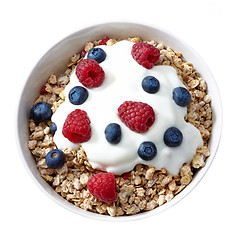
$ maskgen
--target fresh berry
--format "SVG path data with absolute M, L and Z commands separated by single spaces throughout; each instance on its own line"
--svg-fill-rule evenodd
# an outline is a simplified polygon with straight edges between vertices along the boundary
M 57 126 L 53 121 L 50 127 L 50 130 L 53 135 L 54 135 L 57 130 Z
M 51 106 L 46 102 L 38 102 L 31 108 L 30 113 L 30 118 L 34 120 L 35 122 L 40 123 L 38 122 L 43 122 L 50 119 L 53 113 L 52 114 Z
M 95 175 L 88 180 L 87 185 L 90 193 L 96 198 L 104 202 L 114 202 L 117 198 L 116 185 L 116 181 L 113 173 L 99 173 Z
M 139 157 L 143 159 L 144 160 L 151 160 L 155 157 L 157 153 L 157 149 L 154 143 L 147 141 L 142 143 L 141 143 L 138 149 L 138 153 Z
M 65 155 L 62 150 L 56 149 L 52 149 L 54 150 L 49 151 L 46 156 L 46 162 L 47 166 L 53 169 L 59 169 L 64 165 L 65 161 Z
M 113 144 L 118 144 L 120 142 L 121 138 L 121 130 L 120 125 L 119 125 L 115 123 L 111 123 L 108 125 L 107 126 L 105 130 L 105 136 L 108 142 L 109 142 Z
M 92 59 L 98 62 L 99 63 L 103 62 L 105 60 L 106 56 L 106 54 L 104 50 L 100 48 L 93 48 L 88 52 L 87 57 L 88 59 Z
M 137 63 L 148 69 L 151 69 L 159 59 L 160 53 L 159 49 L 158 49 L 151 45 L 147 43 L 138 42 L 133 45 L 131 55 L 132 53 L 132 57 L 137 61 Z
M 42 95 L 46 93 L 47 91 L 46 90 L 46 86 L 43 86 L 40 91 L 41 96 Z
M 179 146 L 182 142 L 183 138 L 183 134 L 182 133 L 178 128 L 174 127 L 169 127 L 171 128 L 168 128 L 164 134 L 164 140 L 165 144 L 169 147 L 175 147 Z
M 147 104 L 146 103 L 129 101 L 125 101 L 118 109 L 118 114 L 123 123 L 133 131 L 137 132 L 138 133 L 143 133 L 148 131 L 148 130 L 154 122 L 155 120 L 155 114 L 153 108 Z
M 62 131 L 63 135 L 70 141 L 74 143 L 81 143 L 85 142 L 89 140 L 91 136 L 91 132 L 90 121 L 86 112 L 82 110 L 78 109 L 76 109 L 68 115 L 64 123 Z
M 77 87 L 73 87 L 69 92 L 69 96 L 68 94 L 70 102 L 75 105 L 80 105 L 82 104 L 87 100 L 88 96 L 88 90 L 86 88 L 79 86 L 75 86 Z
M 99 45 L 106 45 L 108 40 L 109 40 L 109 37 L 106 37 L 102 39 L 99 43 Z
M 153 94 L 157 92 L 158 92 L 159 88 L 160 88 L 160 84 L 158 80 L 153 76 L 149 76 L 145 77 L 142 81 L 142 86 L 143 90 L 147 92 L 148 93 Z
M 180 107 L 184 107 L 186 106 L 190 103 L 191 99 L 191 96 L 189 92 L 186 88 L 182 87 L 175 87 L 177 88 L 173 89 L 173 99 L 177 105 L 182 106 Z
M 105 74 L 103 70 L 100 66 L 95 60 L 91 59 L 83 59 L 83 60 L 79 62 L 76 68 L 76 74 L 78 79 L 85 87 L 89 88 L 93 88 L 98 87 L 102 84 L 104 80 Z

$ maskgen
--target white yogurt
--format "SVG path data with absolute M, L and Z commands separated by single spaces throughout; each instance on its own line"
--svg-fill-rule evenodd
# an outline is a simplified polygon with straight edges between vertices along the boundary
M 70 78 L 70 82 L 66 87 L 64 91 L 65 101 L 52 116 L 52 121 L 56 123 L 58 129 L 55 134 L 54 141 L 59 149 L 78 149 L 80 144 L 74 144 L 62 135 L 62 128 L 68 114 L 78 108 L 87 112 L 91 122 L 91 137 L 89 141 L 81 144 L 87 155 L 88 160 L 93 167 L 117 174 L 121 174 L 132 170 L 136 164 L 140 163 L 155 167 L 157 169 L 166 168 L 169 173 L 173 175 L 177 175 L 181 166 L 185 163 L 190 163 L 196 152 L 197 147 L 202 146 L 203 142 L 199 130 L 191 124 L 186 122 L 184 118 L 187 112 L 187 108 L 178 106 L 172 98 L 172 90 L 176 87 L 185 87 L 179 79 L 175 69 L 169 66 L 155 66 L 149 70 L 138 64 L 131 56 L 132 43 L 128 41 L 121 41 L 110 47 L 106 46 L 98 46 L 106 52 L 106 59 L 100 65 L 105 72 L 105 78 L 103 83 L 99 88 L 88 89 L 89 95 L 88 99 L 83 104 L 78 106 L 71 104 L 68 98 L 68 93 L 74 86 L 83 86 L 78 80 L 74 70 Z M 153 109 L 155 113 L 155 121 L 146 133 L 137 133 L 130 130 L 119 118 L 117 110 L 120 105 L 126 101 L 135 101 L 149 104 Z M 173 126 L 178 128 L 183 133 L 183 140 L 180 146 L 171 148 L 165 145 L 163 138 L 164 133 L 168 128 Z M 149 161 L 142 160 L 137 153 L 139 145 L 145 141 L 151 141 L 157 146 L 157 155 L 153 160 Z M 109 123 L 116 123 L 121 126 L 122 136 L 121 141 L 117 144 L 111 144 L 106 140 L 104 132 L 106 127 Z M 144 77 L 153 76 L 159 80 L 160 84 L 160 88 L 158 92 L 154 94 L 149 94 L 143 90 L 141 84 Z

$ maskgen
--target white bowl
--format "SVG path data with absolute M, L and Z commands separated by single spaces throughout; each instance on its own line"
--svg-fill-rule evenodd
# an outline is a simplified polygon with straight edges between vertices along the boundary
M 135 220 L 154 215 L 161 212 L 174 205 L 186 196 L 198 184 L 209 168 L 217 151 L 221 135 L 222 127 L 222 110 L 221 101 L 217 85 L 210 71 L 199 55 L 187 44 L 169 32 L 161 28 L 137 23 L 123 22 L 109 22 L 87 27 L 77 32 L 72 34 L 61 41 L 51 48 L 39 61 L 35 66 L 27 80 L 23 89 L 19 102 L 17 118 L 17 139 L 22 159 L 27 170 L 41 190 L 46 193 L 49 197 L 62 206 L 73 212 L 83 216 L 101 220 L 120 221 Z M 50 74 L 55 74 L 62 73 L 65 69 L 70 57 L 83 48 L 85 43 L 89 41 L 104 38 L 102 37 L 109 36 L 112 38 L 126 38 L 132 36 L 139 36 L 143 39 L 148 40 L 154 40 L 172 48 L 177 51 L 181 52 L 187 60 L 193 63 L 196 69 L 206 81 L 208 85 L 208 91 L 212 98 L 213 121 L 212 134 L 209 144 L 211 155 L 207 160 L 205 166 L 196 173 L 191 183 L 171 201 L 153 210 L 129 216 L 112 217 L 98 214 L 83 210 L 67 201 L 55 192 L 47 182 L 41 177 L 34 160 L 28 147 L 29 129 L 29 111 L 34 100 L 38 97 L 40 88 L 46 81 Z

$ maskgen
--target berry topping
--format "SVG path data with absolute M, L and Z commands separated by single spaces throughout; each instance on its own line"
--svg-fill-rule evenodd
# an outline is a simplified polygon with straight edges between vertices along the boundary
M 182 142 L 183 138 L 183 134 L 182 133 L 178 128 L 174 127 L 169 127 L 171 128 L 168 128 L 164 134 L 164 140 L 165 144 L 169 147 L 175 147 L 179 146 Z
M 155 114 L 153 108 L 147 104 L 146 103 L 129 101 L 125 101 L 118 109 L 118 115 L 123 123 L 133 131 L 137 132 L 138 133 L 143 133 L 148 131 L 148 130 L 154 122 L 155 120 Z
M 76 68 L 76 74 L 78 79 L 85 87 L 90 88 L 98 87 L 102 84 L 104 80 L 105 74 L 103 70 L 100 66 L 95 60 L 91 59 L 83 59 L 83 60 L 79 62 Z
M 57 149 L 55 149 L 51 150 L 51 151 L 47 153 L 46 158 L 46 162 L 47 166 L 53 169 L 59 169 L 64 165 L 65 161 L 65 155 L 61 150 Z
M 89 179 L 87 185 L 90 193 L 96 198 L 104 202 L 114 202 L 117 198 L 116 185 L 116 181 L 113 173 L 98 173 Z
M 142 86 L 143 90 L 147 92 L 148 93 L 152 94 L 158 92 L 158 91 L 160 87 L 159 81 L 154 77 L 152 76 L 149 76 L 145 77 L 142 81 Z
M 103 62 L 105 60 L 106 56 L 106 54 L 104 50 L 100 48 L 93 48 L 88 52 L 87 57 L 88 59 L 92 59 L 98 62 L 99 63 Z
M 177 105 L 178 105 L 182 107 L 183 107 L 187 106 L 190 102 L 191 100 L 191 96 L 189 92 L 186 88 L 182 87 L 178 87 L 174 89 L 173 90 L 173 99 Z
M 77 86 L 73 88 L 69 91 L 69 99 L 72 104 L 76 105 L 80 105 L 84 103 L 88 97 L 88 92 L 86 88 L 79 86 Z
M 141 143 L 138 149 L 138 153 L 139 157 L 143 159 L 144 160 L 151 160 L 155 157 L 157 153 L 157 149 L 154 143 L 147 141 L 142 143 Z
M 102 39 L 99 43 L 99 45 L 106 45 L 108 40 L 109 40 L 109 37 L 106 37 Z
M 146 43 L 138 42 L 133 45 L 131 55 L 132 53 L 132 57 L 137 61 L 137 63 L 148 69 L 151 69 L 158 60 L 160 55 L 160 50 L 151 45 Z
M 46 102 L 38 102 L 31 108 L 30 113 L 30 118 L 34 120 L 35 122 L 40 123 L 38 122 L 43 122 L 50 119 L 53 113 L 52 114 L 51 106 Z
M 57 130 L 57 126 L 53 121 L 50 127 L 50 130 L 53 135 L 54 135 Z
M 89 140 L 91 136 L 91 132 L 90 121 L 86 112 L 82 110 L 78 109 L 76 109 L 76 110 L 70 113 L 67 117 L 64 123 L 62 131 L 63 135 L 70 141 L 74 143 L 81 143 L 85 142 Z
M 119 125 L 115 123 L 111 123 L 108 125 L 107 126 L 105 130 L 105 136 L 108 142 L 109 142 L 113 144 L 118 144 L 120 142 L 121 138 L 121 130 L 120 125 Z

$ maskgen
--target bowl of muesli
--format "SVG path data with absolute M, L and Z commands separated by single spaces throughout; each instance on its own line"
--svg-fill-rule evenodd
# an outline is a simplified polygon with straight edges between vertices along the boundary
M 87 27 L 70 35 L 51 48 L 37 63 L 30 74 L 23 88 L 19 102 L 17 120 L 17 136 L 20 153 L 27 170 L 37 184 L 48 196 L 67 209 L 82 216 L 103 220 L 122 221 L 139 219 L 159 213 L 180 201 L 197 185 L 209 168 L 217 151 L 221 135 L 222 123 L 222 109 L 218 88 L 210 71 L 199 55 L 191 47 L 171 33 L 159 27 L 137 23 L 123 22 L 108 22 Z

